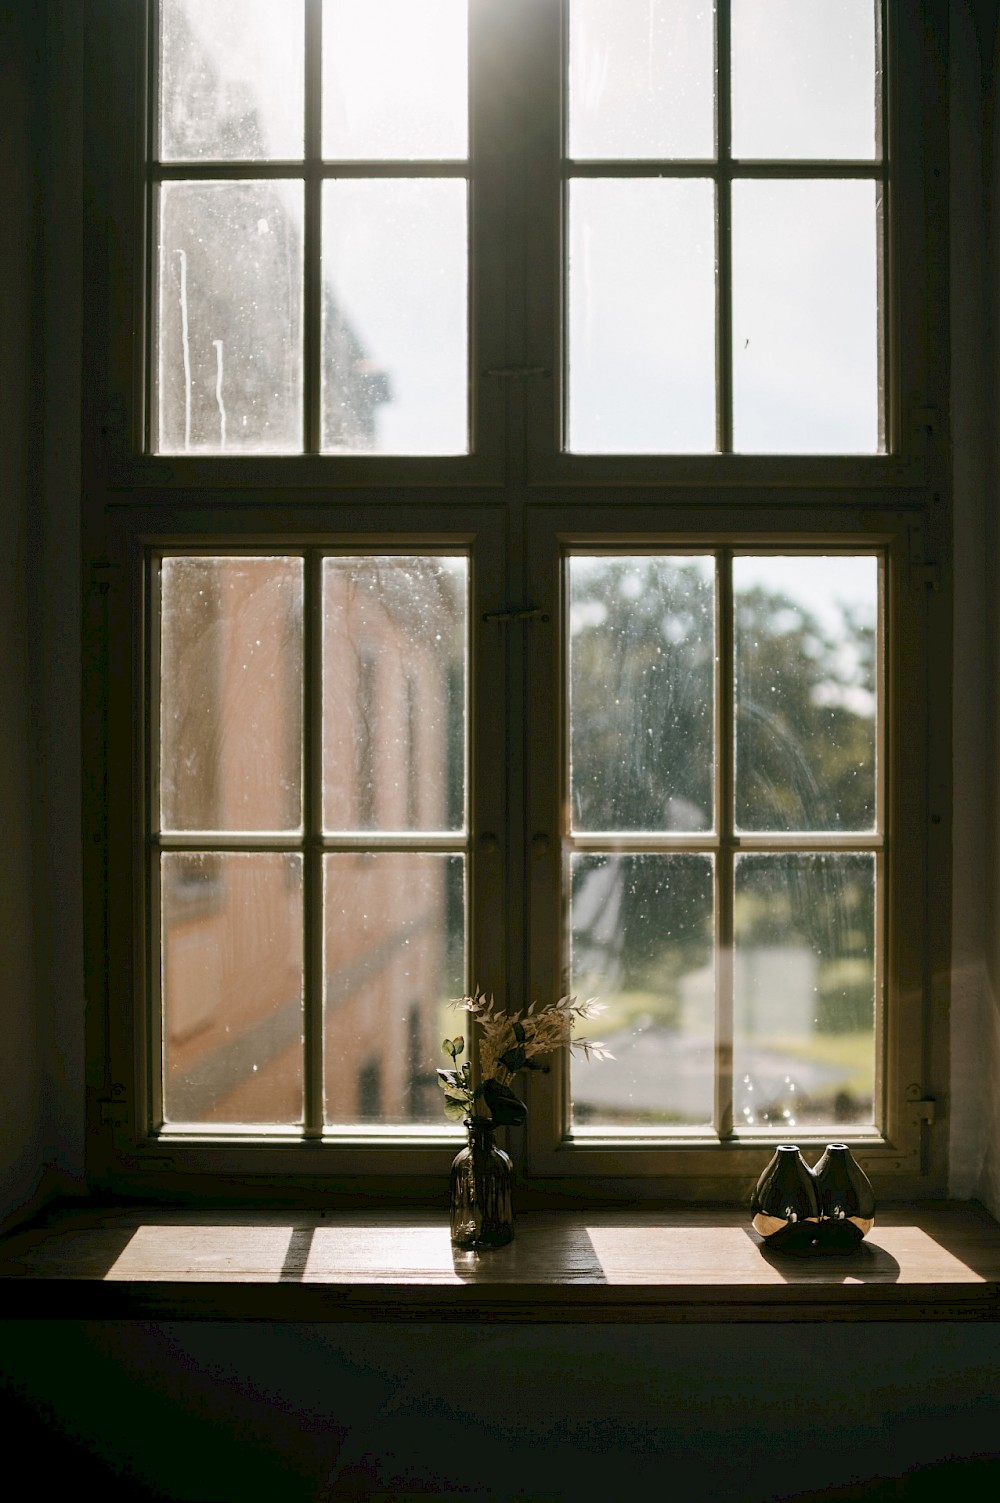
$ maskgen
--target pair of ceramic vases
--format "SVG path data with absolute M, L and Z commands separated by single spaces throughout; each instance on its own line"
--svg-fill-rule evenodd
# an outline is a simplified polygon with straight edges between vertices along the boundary
M 770 1249 L 801 1256 L 849 1252 L 858 1247 L 875 1222 L 875 1199 L 870 1181 L 854 1159 L 846 1143 L 830 1143 L 816 1165 L 810 1170 L 796 1144 L 780 1144 L 758 1180 L 751 1202 L 752 1225 Z

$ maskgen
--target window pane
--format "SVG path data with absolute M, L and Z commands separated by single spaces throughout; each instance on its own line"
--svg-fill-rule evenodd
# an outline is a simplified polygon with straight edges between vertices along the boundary
M 842 1124 L 872 1125 L 874 1109 L 874 907 L 875 857 L 861 854 L 749 855 L 737 858 L 735 903 L 734 1050 L 735 1118 L 737 1127 L 775 1127 L 785 1133 L 796 1127 Z
M 163 1070 L 164 1117 L 166 1122 L 297 1123 L 302 1120 L 303 996 L 302 939 L 302 874 L 300 857 L 287 854 L 172 853 L 162 856 Z
M 160 820 L 164 831 L 295 831 L 301 823 L 302 665 L 302 561 L 295 558 L 214 558 L 174 557 L 163 559 L 161 573 L 160 752 Z
M 569 118 L 568 151 L 571 158 L 704 159 L 714 156 L 714 5 L 705 0 L 569 0 Z
M 876 813 L 878 563 L 874 557 L 735 558 L 733 563 L 737 681 L 737 738 L 736 825 L 745 830 L 874 830 Z
M 462 830 L 466 818 L 466 691 L 468 564 L 466 559 L 445 557 L 345 557 L 325 559 L 323 577 L 324 660 L 323 665 L 323 804 L 326 830 Z
M 568 338 L 569 450 L 580 453 L 707 452 L 716 448 L 715 344 L 716 332 L 714 196 L 709 181 L 654 179 L 585 179 L 569 184 Z
M 161 188 L 158 305 L 158 447 L 161 452 L 294 452 L 302 449 L 302 185 L 275 181 L 164 183 Z
M 715 999 L 712 929 L 712 858 L 692 855 L 579 855 L 572 858 L 571 934 L 572 938 L 572 991 L 578 996 L 597 995 L 607 1009 L 600 1019 L 599 1034 L 616 1058 L 591 1062 L 573 1056 L 571 1069 L 573 1122 L 576 1127 L 706 1125 L 711 1121 L 714 1107 Z
M 304 121 L 304 37 L 302 0 L 160 0 L 160 109 L 161 159 L 166 160 L 286 160 L 302 158 Z
M 323 154 L 330 159 L 461 159 L 467 155 L 468 121 L 467 0 L 326 0 L 323 9 Z
M 341 180 L 323 185 L 323 449 L 336 452 L 371 451 L 394 454 L 447 454 L 468 452 L 467 184 L 463 181 L 438 179 Z
M 799 181 L 738 181 L 733 184 L 733 311 L 734 439 L 736 451 L 786 453 L 870 453 L 879 450 L 880 379 L 878 341 L 878 190 L 872 182 L 839 180 Z
M 871 160 L 876 154 L 876 82 L 880 70 L 876 56 L 876 6 L 872 0 L 732 0 L 733 155 L 748 159 L 824 159 Z
M 441 1062 L 441 1039 L 461 1031 L 449 1002 L 465 991 L 465 910 L 464 857 L 415 852 L 336 854 L 325 858 L 325 1019 L 326 1119 L 329 1125 L 445 1123 L 435 1071 Z
M 713 825 L 715 604 L 714 565 L 711 558 L 629 557 L 575 557 L 570 560 L 570 800 L 572 827 L 578 830 L 705 831 Z

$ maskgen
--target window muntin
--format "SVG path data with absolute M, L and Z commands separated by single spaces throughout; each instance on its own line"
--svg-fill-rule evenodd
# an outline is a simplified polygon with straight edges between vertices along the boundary
M 848 1126 L 872 1132 L 879 1108 L 875 1095 L 883 943 L 877 923 L 884 877 L 880 777 L 881 564 L 876 554 L 592 554 L 571 551 L 567 557 L 568 821 L 565 836 L 571 990 L 601 996 L 608 1008 L 601 1031 L 615 1061 L 571 1061 L 570 1137 L 728 1137 Z
M 612 8 L 591 0 L 567 0 L 566 139 L 562 169 L 566 200 L 566 451 L 575 454 L 874 454 L 885 448 L 882 276 L 885 175 L 881 150 L 882 79 L 880 6 L 872 0 L 770 6 L 754 0 L 721 0 L 716 4 L 629 0 Z
M 292 556 L 164 554 L 153 561 L 159 740 L 155 762 L 158 818 L 151 833 L 154 974 L 159 954 L 161 1063 L 153 1090 L 165 1131 L 254 1131 L 265 1125 L 310 1133 L 444 1130 L 435 1078 L 438 1045 L 451 1020 L 447 1000 L 465 991 L 467 914 L 468 560 L 459 555 L 307 552 Z

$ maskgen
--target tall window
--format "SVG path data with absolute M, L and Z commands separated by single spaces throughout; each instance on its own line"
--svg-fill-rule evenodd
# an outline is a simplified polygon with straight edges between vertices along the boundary
M 95 483 L 94 546 L 122 569 L 109 603 L 110 755 L 136 796 L 111 803 L 110 971 L 131 978 L 109 1004 L 108 1051 L 129 1095 L 113 1176 L 155 1164 L 236 1174 L 440 1173 L 456 1139 L 434 1087 L 440 1040 L 461 1028 L 448 1001 L 478 984 L 516 1006 L 569 990 L 601 997 L 610 1062 L 567 1062 L 531 1082 L 527 1137 L 512 1144 L 527 1175 L 587 1192 L 696 1184 L 735 1194 L 773 1139 L 849 1133 L 886 1170 L 917 1177 L 927 1161 L 912 1103 L 924 1091 L 927 873 L 921 840 L 932 740 L 921 734 L 935 661 L 925 615 L 925 535 L 941 493 L 932 458 L 907 422 L 914 391 L 932 403 L 917 297 L 925 283 L 911 193 L 924 127 L 909 10 L 864 0 L 149 0 L 136 259 L 136 338 L 113 337 L 106 385 L 128 391 L 135 421 Z

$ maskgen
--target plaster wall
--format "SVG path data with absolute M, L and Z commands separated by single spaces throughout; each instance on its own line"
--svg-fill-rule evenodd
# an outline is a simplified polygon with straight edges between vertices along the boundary
M 0 1017 L 4 1041 L 0 1053 L 0 1218 L 29 1201 L 39 1187 L 45 1158 L 41 1083 L 43 1042 L 38 1024 L 32 913 L 34 875 L 31 756 L 32 703 L 28 576 L 29 522 L 37 481 L 37 436 L 32 351 L 37 332 L 34 270 L 36 153 L 33 117 L 39 72 L 36 29 L 26 24 L 23 6 L 0 3 L 0 265 L 0 285 L 4 290 L 4 312 L 0 320 L 0 678 L 0 827 L 3 855 L 0 865 Z

